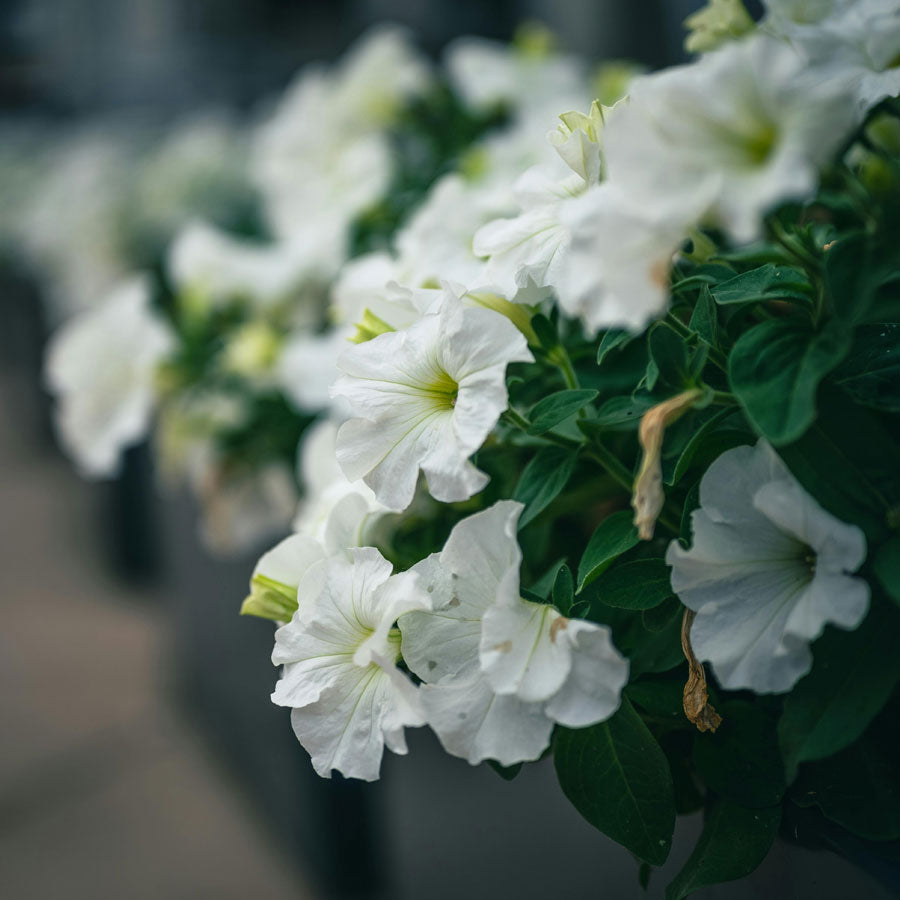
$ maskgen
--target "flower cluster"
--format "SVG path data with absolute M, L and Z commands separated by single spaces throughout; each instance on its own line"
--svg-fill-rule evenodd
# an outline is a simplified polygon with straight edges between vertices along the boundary
M 57 340 L 49 366 L 69 445 L 98 472 L 145 427 L 155 394 L 169 447 L 196 460 L 197 433 L 227 437 L 217 471 L 257 476 L 287 462 L 271 447 L 299 448 L 299 505 L 291 534 L 259 560 L 242 612 L 277 622 L 273 662 L 283 669 L 271 699 L 290 708 L 293 728 L 319 774 L 377 779 L 384 747 L 405 754 L 404 728 L 428 725 L 450 754 L 515 775 L 518 766 L 552 752 L 561 789 L 588 820 L 651 866 L 666 861 L 676 813 L 707 809 L 707 831 L 666 896 L 748 873 L 763 859 L 780 825 L 811 805 L 827 826 L 882 840 L 899 838 L 897 805 L 876 822 L 861 816 L 857 792 L 886 795 L 898 769 L 887 735 L 896 707 L 900 535 L 899 392 L 900 2 L 769 2 L 757 26 L 738 0 L 714 0 L 688 21 L 694 62 L 649 74 L 607 70 L 592 82 L 582 63 L 534 45 L 508 48 L 473 39 L 450 45 L 442 72 L 424 65 L 398 31 L 380 31 L 332 69 L 304 73 L 254 141 L 253 167 L 273 241 L 250 243 L 196 222 L 178 236 L 167 259 L 174 300 L 71 329 Z M 120 336 L 108 377 L 78 369 L 101 329 Z M 855 753 L 878 761 L 871 786 L 854 781 Z M 407 158 L 402 150 L 433 126 L 436 109 L 446 125 Z M 132 345 L 137 315 L 144 316 L 142 351 Z M 233 515 L 246 521 L 255 505 L 242 500 Z

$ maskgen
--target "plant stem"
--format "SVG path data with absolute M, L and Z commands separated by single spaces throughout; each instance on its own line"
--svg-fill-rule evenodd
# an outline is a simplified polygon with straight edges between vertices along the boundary
M 692 337 L 694 333 L 689 327 L 685 325 L 671 312 L 667 312 L 664 321 L 672 327 L 682 338 L 686 340 Z M 727 375 L 727 357 L 718 349 L 708 344 L 708 360 Z

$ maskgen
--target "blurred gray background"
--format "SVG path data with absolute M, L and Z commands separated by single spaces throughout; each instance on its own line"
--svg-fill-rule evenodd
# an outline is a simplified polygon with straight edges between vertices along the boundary
M 38 291 L 10 259 L 0 286 L 0 601 L 4 620 L 0 629 L 0 898 L 375 898 L 444 900 L 494 898 L 657 898 L 692 848 L 700 823 L 690 819 L 680 826 L 670 861 L 642 892 L 633 858 L 584 823 L 556 788 L 551 764 L 530 765 L 514 783 L 446 756 L 424 729 L 411 734 L 409 757 L 386 756 L 382 781 L 373 786 L 317 779 L 292 735 L 287 712 L 270 705 L 272 627 L 236 616 L 255 557 L 225 562 L 207 556 L 196 538 L 195 513 L 188 499 L 157 494 L 146 449 L 130 451 L 122 478 L 113 484 L 84 484 L 55 449 L 38 371 L 46 328 Z M 0 4 L 0 128 L 24 121 L 74 122 L 112 113 L 169 117 L 213 104 L 244 110 L 280 90 L 305 61 L 333 57 L 370 24 L 386 20 L 406 23 L 432 55 L 456 35 L 472 33 L 507 39 L 522 20 L 539 19 L 558 33 L 562 46 L 594 60 L 629 57 L 653 67 L 680 60 L 683 17 L 700 4 L 687 0 L 382 0 L 289 3 L 284 0 L 6 0 Z M 759 897 L 834 900 L 887 897 L 874 881 L 836 857 L 779 844 L 753 880 L 705 891 L 700 897 L 740 900 Z

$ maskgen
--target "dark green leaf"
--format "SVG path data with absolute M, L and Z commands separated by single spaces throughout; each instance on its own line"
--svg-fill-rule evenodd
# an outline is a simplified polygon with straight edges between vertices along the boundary
M 665 479 L 665 484 L 674 485 L 682 478 L 689 468 L 698 450 L 707 438 L 725 418 L 734 414 L 735 409 L 727 408 L 718 411 L 699 427 L 685 446 L 680 454 L 670 477 Z
M 523 763 L 517 763 L 510 766 L 504 766 L 494 760 L 488 759 L 488 764 L 500 777 L 507 781 L 513 780 L 520 772 L 522 768 Z
M 681 900 L 700 888 L 744 877 L 752 872 L 763 860 L 774 842 L 781 819 L 781 806 L 764 809 L 747 809 L 720 797 L 715 803 L 707 815 L 703 831 L 697 845 L 685 865 L 666 890 L 666 900 Z
M 900 614 L 887 604 L 874 604 L 871 613 L 856 631 L 846 632 L 831 627 L 814 646 L 814 664 L 811 672 L 799 682 L 787 697 L 777 731 L 789 781 L 794 779 L 799 763 L 826 757 L 851 744 L 866 728 L 888 699 L 900 678 L 900 655 L 896 651 L 897 635 L 900 631 Z
M 614 716 L 602 723 L 578 730 L 557 728 L 553 758 L 562 791 L 586 820 L 596 828 L 621 844 L 643 861 L 656 865 L 662 864 L 668 856 L 675 822 L 675 809 L 672 781 L 668 763 L 660 747 L 627 699 L 623 698 L 621 706 Z
M 803 766 L 791 798 L 800 806 L 817 806 L 827 818 L 856 834 L 869 840 L 884 841 L 900 838 L 900 771 L 897 748 L 900 743 L 896 711 L 882 717 L 855 743 L 830 758 Z
M 606 518 L 595 530 L 581 559 L 578 569 L 578 588 L 579 592 L 608 568 L 615 559 L 638 543 L 637 531 L 633 524 L 633 514 L 629 511 L 625 510 L 614 513 Z
M 557 328 L 553 325 L 547 317 L 541 314 L 537 314 L 531 318 L 531 325 L 542 346 L 546 350 L 551 350 L 560 344 Z
M 550 593 L 559 571 L 565 564 L 565 558 L 561 557 L 552 564 L 543 575 L 529 587 L 530 592 L 541 597 L 542 599 L 546 599 Z
M 803 289 L 809 290 L 809 286 L 802 273 L 795 269 L 785 266 L 776 266 L 769 263 L 729 279 L 712 288 L 713 297 L 718 304 L 744 303 L 780 298 L 809 299 Z
M 846 330 L 834 322 L 818 333 L 811 332 L 804 325 L 793 320 L 772 319 L 764 322 L 744 333 L 734 346 L 729 361 L 729 378 L 734 392 L 743 405 L 753 425 L 775 445 L 787 443 L 800 437 L 816 418 L 816 392 L 821 379 L 839 363 L 849 348 L 850 336 Z
M 597 356 L 597 364 L 601 365 L 608 353 L 614 349 L 622 346 L 632 340 L 634 336 L 630 332 L 621 330 L 612 329 L 605 332 L 598 347 Z
M 589 421 L 578 424 L 585 431 L 617 430 L 638 428 L 641 417 L 654 403 L 652 398 L 641 396 L 636 397 L 628 396 L 611 397 L 601 405 L 595 417 Z
M 778 746 L 775 719 L 753 703 L 734 699 L 717 709 L 724 719 L 715 733 L 696 733 L 694 741 L 694 760 L 698 772 L 709 788 L 729 800 L 749 808 L 766 807 L 780 803 L 786 787 L 785 772 Z
M 839 240 L 825 253 L 825 281 L 833 311 L 845 324 L 852 325 L 864 319 L 873 300 L 875 286 L 872 267 L 869 261 L 870 251 L 868 240 L 865 234 L 853 234 Z
M 661 321 L 651 328 L 648 337 L 648 344 L 651 361 L 655 364 L 658 373 L 658 377 L 662 384 L 675 391 L 680 391 L 692 383 L 688 361 L 687 350 L 683 339 L 672 327 Z M 652 390 L 653 386 L 648 381 L 648 388 Z
M 531 425 L 528 429 L 528 433 L 534 435 L 543 434 L 585 406 L 598 396 L 598 392 L 594 390 L 564 390 L 551 394 L 540 401 L 530 410 Z
M 552 596 L 553 603 L 563 616 L 568 616 L 572 607 L 574 600 L 574 582 L 572 574 L 568 566 L 564 565 L 560 569 L 553 585 Z
M 819 419 L 799 441 L 779 449 L 779 454 L 804 487 L 813 494 L 822 506 L 840 519 L 857 525 L 864 530 L 870 545 L 886 539 L 886 524 L 890 510 L 900 504 L 900 469 L 895 462 L 900 456 L 900 446 L 871 412 L 855 404 L 841 392 L 827 387 L 822 389 Z
M 900 603 L 900 535 L 895 535 L 880 547 L 875 557 L 873 567 L 876 576 L 886 592 L 895 601 Z
M 716 347 L 718 340 L 718 313 L 708 286 L 704 284 L 690 320 L 689 327 L 699 335 L 701 339 L 711 346 Z
M 835 382 L 858 403 L 893 413 L 900 413 L 900 325 L 891 324 L 861 326 L 855 333 L 853 346 L 847 359 L 835 373 Z
M 630 561 L 613 567 L 598 577 L 594 585 L 596 597 L 604 604 L 621 609 L 638 610 L 650 609 L 657 606 L 673 595 L 670 580 L 670 567 L 661 559 L 650 558 Z
M 577 453 L 561 447 L 546 447 L 539 450 L 526 466 L 515 489 L 513 498 L 525 505 L 517 527 L 521 530 L 549 505 L 564 488 L 574 469 Z

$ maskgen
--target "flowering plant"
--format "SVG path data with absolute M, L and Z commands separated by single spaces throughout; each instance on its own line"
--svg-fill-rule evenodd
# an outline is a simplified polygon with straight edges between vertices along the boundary
M 263 178 L 291 186 L 272 193 L 271 221 L 286 235 L 274 248 L 240 248 L 200 229 L 183 234 L 171 256 L 180 298 L 250 295 L 281 317 L 244 320 L 225 357 L 306 409 L 328 411 L 300 443 L 302 498 L 292 534 L 259 559 L 242 612 L 278 622 L 272 661 L 284 670 L 271 699 L 290 708 L 293 728 L 319 774 L 377 779 L 384 746 L 405 753 L 404 728 L 430 725 L 447 752 L 514 778 L 522 764 L 552 754 L 561 790 L 588 821 L 631 851 L 648 871 L 668 858 L 676 815 L 704 809 L 705 827 L 697 847 L 666 892 L 674 900 L 708 884 L 745 876 L 764 858 L 782 823 L 794 824 L 810 808 L 844 832 L 883 842 L 900 837 L 896 728 L 900 657 L 892 650 L 900 625 L 900 372 L 900 256 L 900 79 L 900 3 L 796 4 L 771 0 L 758 27 L 737 2 L 714 2 L 692 19 L 693 63 L 634 78 L 624 100 L 564 105 L 562 97 L 590 92 L 577 62 L 472 42 L 457 46 L 448 61 L 449 85 L 427 98 L 396 53 L 361 55 L 384 82 L 347 68 L 304 78 L 263 133 Z M 454 143 L 379 180 L 386 120 L 439 102 L 460 121 Z M 254 442 L 291 448 L 306 422 L 282 405 L 247 427 L 235 458 L 249 460 Z M 299 272 L 303 286 L 331 284 L 330 327 L 303 325 L 284 347 L 284 332 L 303 316 L 304 304 L 278 305 Z M 61 348 L 50 368 L 61 390 L 78 383 Z M 187 364 L 159 334 L 164 374 Z M 277 343 L 278 377 L 254 353 Z M 331 400 L 302 401 L 323 380 Z

